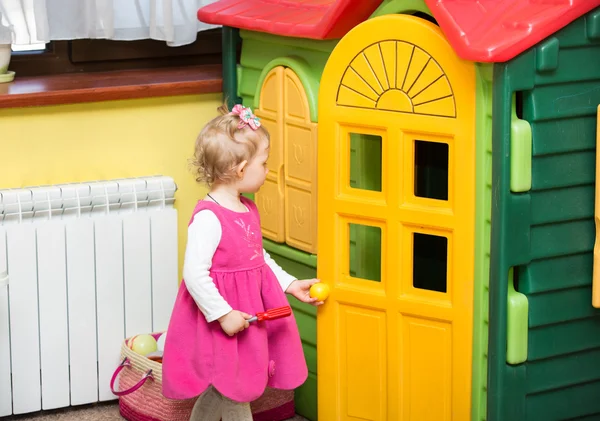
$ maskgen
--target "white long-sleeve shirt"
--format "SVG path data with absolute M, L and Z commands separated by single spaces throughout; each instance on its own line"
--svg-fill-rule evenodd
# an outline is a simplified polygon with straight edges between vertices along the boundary
M 207 322 L 211 322 L 232 311 L 231 307 L 221 295 L 217 289 L 209 273 L 212 263 L 212 259 L 221 239 L 222 233 L 222 227 L 216 215 L 211 211 L 206 209 L 197 213 L 188 228 L 188 238 L 185 255 L 183 274 L 186 286 L 190 294 L 206 318 Z M 271 258 L 267 252 L 263 249 L 264 258 L 266 263 L 273 271 L 283 290 L 286 291 L 289 286 L 296 278 L 286 272 Z

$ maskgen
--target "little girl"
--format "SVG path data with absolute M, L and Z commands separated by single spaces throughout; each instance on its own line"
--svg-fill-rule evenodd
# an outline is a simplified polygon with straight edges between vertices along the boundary
M 307 378 L 307 369 L 294 316 L 250 324 L 247 320 L 259 312 L 288 305 L 285 292 L 304 302 L 316 305 L 323 304 L 309 297 L 309 288 L 319 280 L 297 280 L 278 266 L 263 249 L 259 215 L 256 205 L 240 193 L 256 193 L 264 182 L 268 171 L 266 164 L 269 153 L 269 134 L 249 108 L 236 105 L 230 113 L 224 106 L 219 109 L 222 115 L 209 122 L 196 141 L 194 163 L 198 168 L 198 181 L 207 183 L 211 188 L 205 199 L 196 204 L 189 226 L 183 277 L 170 322 L 163 357 L 163 394 L 170 399 L 188 399 L 201 395 L 194 407 L 191 420 L 207 421 L 252 421 L 250 402 L 260 397 L 267 386 L 280 389 L 291 390 L 301 385 Z

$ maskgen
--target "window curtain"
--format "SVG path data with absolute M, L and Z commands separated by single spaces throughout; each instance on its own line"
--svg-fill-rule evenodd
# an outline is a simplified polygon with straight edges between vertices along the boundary
M 198 21 L 196 15 L 198 9 L 218 0 L 0 0 L 0 44 L 15 44 L 20 45 L 44 43 L 54 40 L 95 39 L 127 40 L 152 39 L 165 41 L 170 46 L 180 46 L 194 42 L 198 31 L 215 27 Z

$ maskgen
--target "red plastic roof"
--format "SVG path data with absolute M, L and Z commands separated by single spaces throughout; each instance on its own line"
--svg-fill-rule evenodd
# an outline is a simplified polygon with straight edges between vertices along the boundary
M 339 39 L 354 27 L 367 19 L 381 3 L 381 0 L 221 0 L 199 9 L 197 16 L 200 21 L 210 23 L 286 36 L 316 39 Z
M 424 0 L 457 54 L 463 59 L 478 62 L 506 62 L 546 38 L 586 13 L 600 5 L 600 0 Z M 381 0 L 221 0 L 199 9 L 197 17 L 200 21 L 279 35 L 315 39 L 336 39 L 342 37 L 355 26 L 367 19 L 381 3 Z
M 479 62 L 506 62 L 531 47 L 596 7 L 600 6 L 600 0 L 425 0 L 432 13 L 457 54 L 463 59 Z

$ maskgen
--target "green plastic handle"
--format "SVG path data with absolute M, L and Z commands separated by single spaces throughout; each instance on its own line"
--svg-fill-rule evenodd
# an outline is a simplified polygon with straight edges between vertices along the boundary
M 524 363 L 527 359 L 528 345 L 528 300 L 525 295 L 515 290 L 513 279 L 513 267 L 509 272 L 508 288 L 507 328 L 507 363 L 513 365 Z
M 530 124 L 525 120 L 519 119 L 516 114 L 516 102 L 515 95 L 513 95 L 512 109 L 511 114 L 511 132 L 510 153 L 511 161 L 510 188 L 512 192 L 525 192 L 531 190 L 532 180 L 532 133 Z

